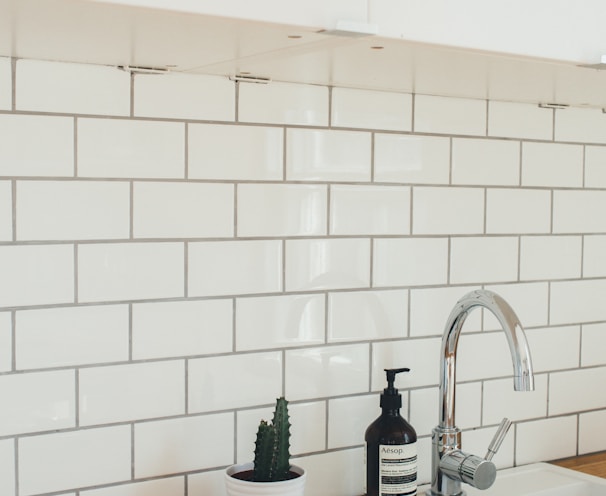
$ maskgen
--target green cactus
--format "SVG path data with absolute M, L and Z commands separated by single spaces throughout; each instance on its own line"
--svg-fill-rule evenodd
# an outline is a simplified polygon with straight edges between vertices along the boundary
M 276 405 L 271 425 L 264 420 L 260 421 L 255 444 L 255 451 L 253 481 L 258 482 L 272 482 L 286 480 L 288 477 L 290 466 L 290 455 L 289 451 L 290 443 L 290 426 L 288 410 L 288 401 L 283 397 L 276 399 Z

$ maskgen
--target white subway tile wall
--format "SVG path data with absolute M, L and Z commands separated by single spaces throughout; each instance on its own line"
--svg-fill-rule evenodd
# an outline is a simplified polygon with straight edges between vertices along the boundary
M 457 420 L 469 450 L 483 450 L 502 416 L 510 415 L 517 423 L 496 459 L 499 468 L 605 449 L 606 395 L 594 385 L 606 382 L 606 261 L 606 118 L 600 110 L 573 108 L 554 111 L 526 103 L 473 100 L 277 82 L 259 86 L 201 74 L 134 75 L 112 67 L 0 58 L 0 399 L 0 493 L 4 496 L 175 496 L 224 495 L 222 470 L 231 463 L 251 460 L 257 421 L 271 416 L 274 399 L 284 393 L 291 402 L 293 460 L 309 471 L 308 495 L 349 496 L 361 493 L 364 428 L 379 414 L 378 396 L 385 383 L 384 368 L 408 366 L 412 373 L 397 379 L 404 396 L 404 410 L 419 433 L 420 481 L 429 480 L 431 430 L 437 421 L 439 350 L 443 326 L 455 302 L 467 292 L 484 287 L 504 296 L 525 325 L 536 372 L 535 393 L 513 393 L 508 346 L 495 318 L 475 311 L 465 323 L 459 351 Z

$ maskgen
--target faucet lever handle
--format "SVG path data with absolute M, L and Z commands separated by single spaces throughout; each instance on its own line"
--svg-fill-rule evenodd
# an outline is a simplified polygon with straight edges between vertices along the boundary
M 508 431 L 512 424 L 512 421 L 505 417 L 501 422 L 488 448 L 485 458 L 486 460 L 491 461 L 493 457 L 496 453 L 500 447 Z

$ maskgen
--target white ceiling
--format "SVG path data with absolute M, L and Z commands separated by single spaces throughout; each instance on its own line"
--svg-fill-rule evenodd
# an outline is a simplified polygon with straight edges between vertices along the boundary
M 392 38 L 340 36 L 319 32 L 317 28 L 306 28 L 284 25 L 71 0 L 0 0 L 0 56 L 114 65 L 169 67 L 175 71 L 228 76 L 244 72 L 274 80 L 450 96 L 539 103 L 554 103 L 606 108 L 606 71 L 578 67 L 573 64 L 409 42 Z

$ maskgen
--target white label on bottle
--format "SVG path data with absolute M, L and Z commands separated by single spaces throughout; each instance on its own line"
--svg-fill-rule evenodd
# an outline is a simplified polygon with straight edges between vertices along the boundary
M 413 496 L 417 494 L 417 446 L 416 443 L 397 445 L 379 445 L 379 492 L 381 496 L 387 495 L 391 496 L 395 495 L 400 496 Z

